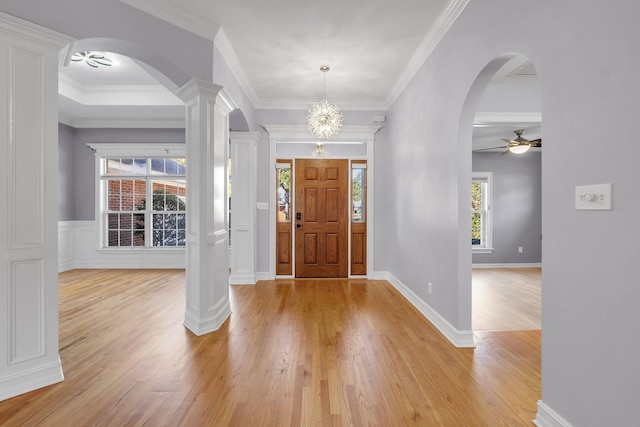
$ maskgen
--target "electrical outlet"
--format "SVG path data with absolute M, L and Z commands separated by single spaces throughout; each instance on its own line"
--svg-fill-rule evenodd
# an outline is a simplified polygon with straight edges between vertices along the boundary
M 523 253 L 523 247 L 519 246 L 521 247 L 518 247 L 518 253 Z
M 432 282 L 428 282 L 428 293 L 431 294 L 432 294 Z

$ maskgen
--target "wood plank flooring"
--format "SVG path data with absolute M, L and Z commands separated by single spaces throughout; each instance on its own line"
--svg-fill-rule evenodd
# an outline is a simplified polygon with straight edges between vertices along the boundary
M 60 352 L 66 381 L 0 403 L 0 426 L 464 426 L 530 426 L 540 397 L 540 331 L 477 332 L 477 349 L 455 348 L 386 281 L 346 280 L 305 280 L 263 281 L 254 286 L 231 286 L 232 316 L 219 331 L 198 338 L 183 327 L 184 305 L 184 272 L 179 270 L 74 270 L 60 275 Z
M 541 268 L 477 268 L 472 271 L 472 327 L 474 331 L 483 330 L 541 330 Z

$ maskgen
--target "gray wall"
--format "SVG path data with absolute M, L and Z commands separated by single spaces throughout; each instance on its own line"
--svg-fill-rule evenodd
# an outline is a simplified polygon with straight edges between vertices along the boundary
M 61 124 L 59 125 L 60 203 L 59 209 L 60 215 L 60 220 L 95 220 L 95 156 L 87 143 L 185 143 L 185 129 L 77 129 Z
M 58 182 L 58 198 L 59 202 L 58 217 L 58 221 L 70 221 L 75 220 L 75 162 L 74 158 L 75 138 L 75 129 L 69 126 L 63 124 L 59 124 L 58 141 L 58 171 L 59 175 Z
M 628 124 L 636 122 L 640 92 L 637 74 L 640 61 L 634 42 L 640 39 L 640 28 L 635 22 L 640 13 L 640 2 L 629 0 L 613 3 L 578 0 L 525 2 L 488 0 L 470 3 L 391 108 L 387 127 L 379 134 L 378 143 L 384 143 L 385 164 L 388 169 L 385 208 L 388 222 L 378 225 L 386 228 L 387 269 L 458 329 L 471 329 L 470 255 L 468 215 L 472 121 L 484 86 L 490 77 L 482 71 L 500 56 L 518 51 L 532 59 L 540 78 L 545 147 L 542 153 L 543 290 L 542 295 L 542 401 L 573 425 L 586 427 L 607 425 L 626 426 L 637 425 L 640 373 L 636 363 L 640 358 L 640 292 L 636 266 L 640 251 L 635 231 L 640 201 L 637 195 L 639 144 L 628 133 Z M 575 211 L 573 194 L 577 185 L 613 182 L 613 211 Z M 539 28 L 535 31 L 507 31 L 510 24 L 527 22 Z M 433 295 L 425 293 L 428 280 L 433 282 Z
M 493 172 L 492 188 L 493 252 L 489 254 L 473 254 L 472 258 L 473 264 L 492 263 L 541 263 L 541 153 L 531 151 L 520 155 L 493 153 L 495 152 L 472 153 L 472 171 L 477 172 Z M 522 247 L 524 252 L 518 253 L 518 247 Z

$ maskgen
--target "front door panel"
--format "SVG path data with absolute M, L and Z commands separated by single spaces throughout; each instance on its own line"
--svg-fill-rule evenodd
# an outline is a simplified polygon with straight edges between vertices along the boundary
M 349 192 L 348 161 L 329 159 L 298 159 L 296 163 L 296 197 L 295 201 L 296 223 L 296 277 L 348 277 L 348 248 Z

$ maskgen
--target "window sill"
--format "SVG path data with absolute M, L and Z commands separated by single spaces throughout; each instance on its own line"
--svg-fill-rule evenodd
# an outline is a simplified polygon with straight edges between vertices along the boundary
M 481 247 L 483 248 L 472 248 L 472 253 L 474 254 L 478 253 L 479 254 L 488 253 L 492 253 L 494 249 L 492 248 L 487 248 Z
M 137 247 L 123 247 L 121 248 L 99 248 L 97 252 L 108 253 L 116 253 L 120 252 L 137 253 L 162 252 L 162 253 L 177 252 L 184 252 L 186 247 L 151 247 L 147 248 Z

